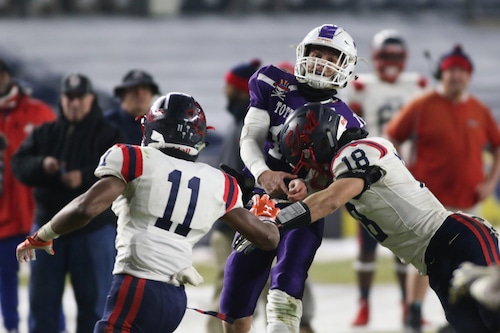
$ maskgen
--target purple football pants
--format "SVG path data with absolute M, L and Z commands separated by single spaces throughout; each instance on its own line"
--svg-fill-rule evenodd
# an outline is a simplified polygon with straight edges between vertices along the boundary
M 260 295 L 270 274 L 270 289 L 278 289 L 298 299 L 302 299 L 308 272 L 317 250 L 321 244 L 324 227 L 324 219 L 309 226 L 295 229 L 284 233 L 276 250 L 272 251 L 263 251 L 256 248 L 248 254 L 240 253 L 233 251 L 227 259 L 224 276 L 224 284 L 220 301 L 220 308 L 221 312 L 235 319 L 249 316 L 253 314 Z M 273 261 L 276 256 L 276 264 L 271 268 Z

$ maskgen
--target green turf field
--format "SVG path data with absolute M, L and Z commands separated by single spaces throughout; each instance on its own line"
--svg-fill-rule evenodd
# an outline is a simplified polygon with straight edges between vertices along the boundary
M 355 284 L 355 273 L 352 267 L 353 260 L 340 260 L 342 261 L 319 262 L 313 264 L 309 272 L 311 280 L 316 283 L 354 284 Z M 396 283 L 394 269 L 393 257 L 381 257 L 377 259 L 377 266 L 374 283 Z M 200 274 L 204 277 L 204 284 L 213 284 L 215 277 L 215 271 L 213 265 L 207 264 L 198 264 L 195 265 Z

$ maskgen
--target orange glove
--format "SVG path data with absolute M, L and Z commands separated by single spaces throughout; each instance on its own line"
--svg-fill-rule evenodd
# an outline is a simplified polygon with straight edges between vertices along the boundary
M 252 197 L 253 204 L 250 210 L 250 212 L 259 217 L 265 217 L 273 221 L 276 221 L 277 216 L 280 211 L 280 209 L 276 207 L 276 201 L 270 198 L 269 195 L 265 194 L 261 196 L 257 194 Z
M 31 260 L 36 260 L 35 250 L 39 249 L 40 250 L 45 250 L 48 254 L 54 255 L 55 253 L 52 248 L 53 240 L 47 241 L 40 241 L 36 240 L 37 232 L 33 236 L 29 236 L 21 243 L 17 247 L 16 251 L 16 255 L 18 262 L 28 262 Z
M 275 206 L 276 201 L 272 199 L 266 194 L 261 196 L 256 193 L 252 198 L 253 205 L 250 210 L 250 212 L 257 216 L 261 221 L 266 222 L 270 222 L 276 224 L 276 218 L 280 210 L 280 209 Z M 247 254 L 254 250 L 255 246 L 243 236 L 238 233 L 237 236 L 233 242 L 233 249 L 239 252 L 243 252 Z

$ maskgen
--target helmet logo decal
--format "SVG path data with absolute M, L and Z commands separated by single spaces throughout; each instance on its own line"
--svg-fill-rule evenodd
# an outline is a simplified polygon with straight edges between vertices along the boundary
M 315 114 L 313 110 L 309 110 L 306 115 L 306 121 L 307 121 L 302 130 L 299 130 L 298 123 L 295 127 L 295 129 L 288 131 L 286 138 L 286 142 L 287 146 L 291 147 L 292 156 L 297 156 L 303 151 L 302 147 L 306 146 L 311 143 L 309 136 L 318 126 L 319 124 L 318 120 L 315 118 Z
M 156 122 L 154 121 L 160 117 L 160 116 L 165 114 L 165 112 L 163 108 L 157 108 L 153 109 L 153 108 L 149 111 L 151 112 L 146 113 L 145 118 L 146 116 L 147 121 L 152 122 Z
M 331 25 L 324 25 L 326 26 L 322 26 L 320 31 L 318 37 L 322 38 L 326 38 L 331 39 L 333 38 L 337 30 L 337 26 Z

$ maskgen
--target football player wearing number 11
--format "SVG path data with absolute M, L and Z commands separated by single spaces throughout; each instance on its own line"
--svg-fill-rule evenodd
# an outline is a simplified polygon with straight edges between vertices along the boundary
M 278 225 L 306 225 L 328 215 L 345 205 L 348 210 L 371 234 L 381 245 L 386 247 L 405 262 L 413 264 L 421 273 L 429 276 L 430 286 L 436 293 L 445 311 L 447 319 L 458 333 L 483 333 L 500 331 L 500 312 L 492 312 L 471 298 L 462 298 L 453 303 L 449 299 L 449 288 L 453 272 L 462 263 L 468 261 L 480 266 L 499 265 L 498 234 L 488 222 L 479 217 L 446 210 L 425 185 L 414 178 L 404 165 L 393 146 L 388 140 L 378 137 L 367 138 L 366 130 L 358 128 L 345 128 L 345 119 L 331 108 L 317 103 L 310 103 L 296 110 L 287 120 L 280 134 L 280 148 L 287 160 L 294 165 L 303 165 L 310 168 L 329 166 L 334 182 L 328 187 L 282 209 L 277 219 Z M 318 161 L 318 156 L 325 156 L 325 151 L 329 153 L 330 159 Z M 289 187 L 300 186 L 300 180 L 292 180 Z M 318 127 L 319 119 L 324 122 Z M 330 120 L 325 125 L 325 118 Z
M 278 210 L 270 206 L 268 211 L 260 212 L 260 219 L 243 207 L 241 192 L 236 179 L 206 164 L 195 162 L 201 149 L 206 145 L 206 117 L 201 107 L 191 96 L 181 93 L 171 93 L 157 99 L 143 119 L 144 132 L 142 146 L 119 144 L 112 147 L 102 156 L 94 174 L 101 178 L 86 192 L 68 204 L 34 234 L 18 245 L 16 254 L 19 261 L 35 260 L 35 249 L 42 249 L 53 255 L 52 240 L 84 226 L 95 216 L 111 206 L 118 217 L 116 245 L 117 251 L 112 282 L 102 319 L 95 324 L 94 333 L 113 332 L 155 332 L 170 333 L 177 328 L 186 310 L 185 284 L 197 285 L 203 280 L 192 265 L 192 249 L 194 244 L 208 232 L 216 220 L 220 218 L 242 234 L 256 242 L 257 246 L 265 250 L 274 250 L 280 240 L 278 229 L 272 221 Z

